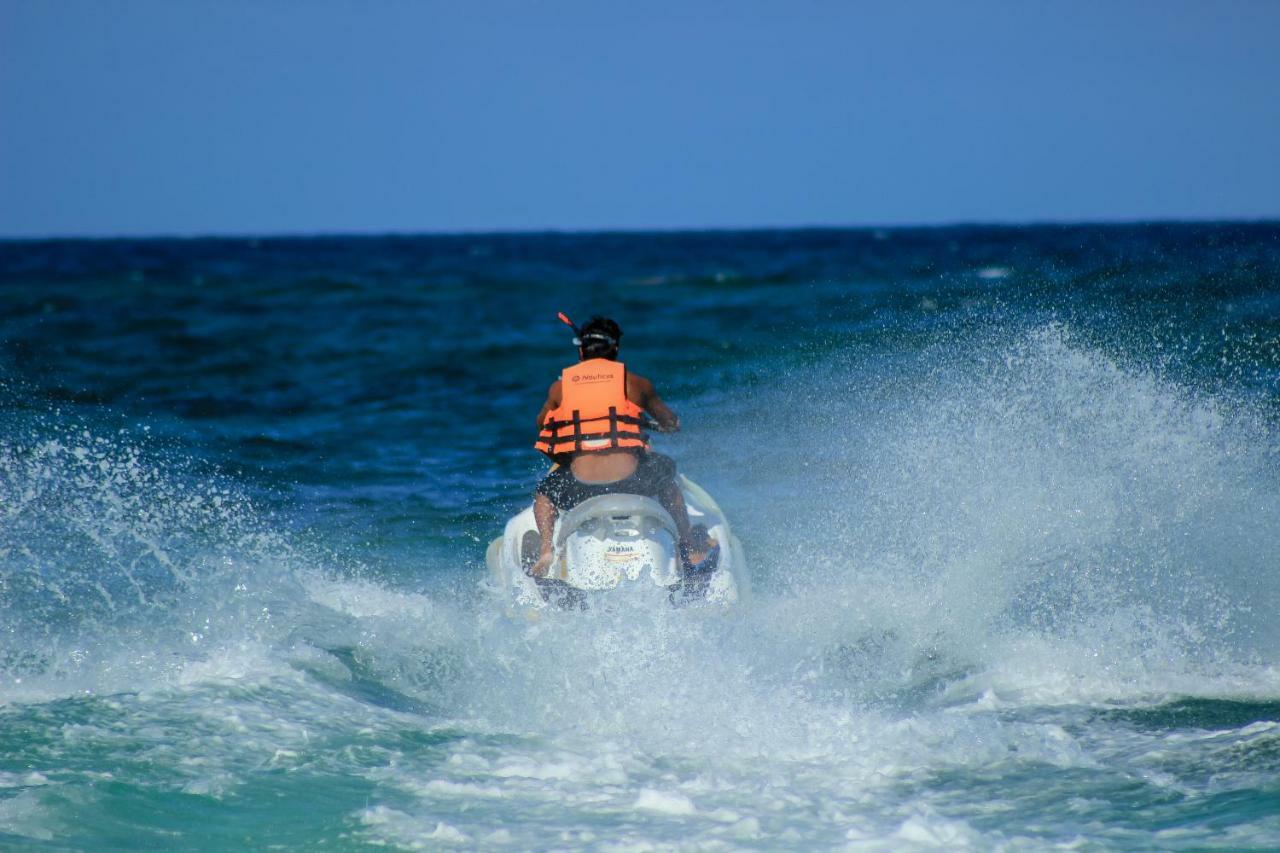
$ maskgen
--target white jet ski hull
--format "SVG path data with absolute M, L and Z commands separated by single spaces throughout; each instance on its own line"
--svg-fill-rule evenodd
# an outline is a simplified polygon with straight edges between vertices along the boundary
M 718 505 L 700 486 L 679 475 L 691 526 L 703 526 L 711 542 L 717 546 L 712 568 L 694 574 L 683 571 L 678 557 L 676 527 L 669 514 L 653 499 L 621 494 L 591 498 L 558 518 L 554 536 L 555 556 L 545 579 L 533 579 L 524 570 L 537 559 L 540 541 L 531 505 L 508 521 L 502 536 L 492 541 L 485 556 L 490 578 L 510 612 L 537 611 L 550 606 L 584 606 L 588 596 L 603 595 L 623 585 L 643 584 L 668 590 L 673 604 L 705 602 L 729 607 L 749 595 L 749 578 L 741 546 Z

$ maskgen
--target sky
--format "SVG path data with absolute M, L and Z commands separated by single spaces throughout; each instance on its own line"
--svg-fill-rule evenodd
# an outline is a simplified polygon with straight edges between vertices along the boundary
M 0 237 L 576 230 L 1280 218 L 1280 3 L 1267 0 L 853 2 L 714 2 L 314 0 L 0 0 Z

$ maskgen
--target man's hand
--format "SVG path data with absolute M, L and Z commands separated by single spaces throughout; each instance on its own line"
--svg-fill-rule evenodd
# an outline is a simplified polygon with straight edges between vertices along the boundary
M 648 428 L 662 434 L 670 434 L 679 432 L 680 428 L 678 417 L 674 421 L 666 424 L 654 419 L 647 424 Z
M 543 551 L 536 562 L 529 567 L 526 572 L 529 576 L 537 578 L 545 577 L 547 573 L 554 556 L 551 551 Z

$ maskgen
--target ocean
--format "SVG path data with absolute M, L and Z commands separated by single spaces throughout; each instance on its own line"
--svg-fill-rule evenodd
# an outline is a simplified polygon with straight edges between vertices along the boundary
M 8 850 L 366 850 L 1189 849 L 1280 848 L 1280 223 L 781 230 L 775 231 L 0 242 L 0 848 Z M 546 464 L 532 448 L 534 419 L 549 384 L 576 353 L 555 313 L 612 315 L 623 327 L 622 360 L 654 381 L 685 427 L 656 444 L 719 500 L 750 561 L 751 594 L 735 609 L 672 608 L 662 599 L 510 619 L 486 581 L 484 547 L 527 501 Z

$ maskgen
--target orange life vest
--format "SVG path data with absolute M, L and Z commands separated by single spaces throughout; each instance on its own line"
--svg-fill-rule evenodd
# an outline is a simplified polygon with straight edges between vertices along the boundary
M 561 375 L 561 404 L 546 416 L 535 448 L 553 458 L 566 453 L 596 452 L 621 448 L 648 449 L 648 435 L 643 429 L 643 409 L 626 398 L 626 371 L 623 363 L 606 359 L 590 359 L 564 369 Z

